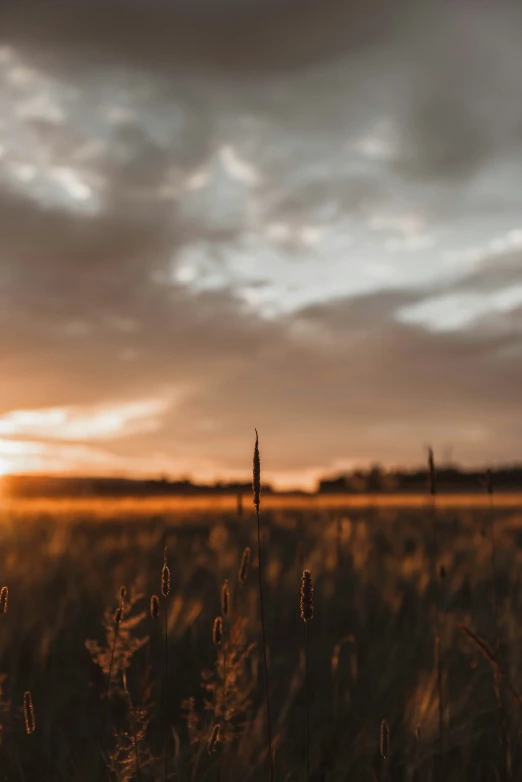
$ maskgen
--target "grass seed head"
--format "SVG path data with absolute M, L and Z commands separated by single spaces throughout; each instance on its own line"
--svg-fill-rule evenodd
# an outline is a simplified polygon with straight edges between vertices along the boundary
M 222 620 L 221 616 L 215 617 L 213 628 L 213 643 L 217 646 L 221 645 L 223 632 Z
M 157 595 L 152 595 L 150 602 L 150 611 L 151 615 L 153 618 L 157 618 L 159 614 L 160 605 L 159 603 L 159 599 Z
M 255 429 L 256 435 L 253 460 L 253 500 L 257 513 L 259 513 L 260 503 L 260 493 L 261 489 L 260 482 L 260 459 L 257 428 L 256 431 Z
M 0 614 L 4 614 L 7 613 L 8 603 L 8 586 L 3 586 L 0 592 Z
M 246 547 L 243 552 L 240 566 L 238 576 L 239 585 L 243 586 L 246 581 L 248 574 L 248 570 L 250 558 L 250 547 Z
M 227 616 L 229 612 L 229 597 L 228 580 L 225 580 L 222 587 L 221 592 L 221 611 L 223 616 Z
M 216 750 L 220 740 L 220 725 L 216 724 L 213 729 L 211 736 L 208 742 L 207 748 L 208 754 L 213 754 Z
M 309 621 L 313 618 L 314 610 L 314 591 L 311 574 L 309 570 L 305 569 L 302 574 L 301 589 L 300 603 L 301 617 L 305 622 Z
M 35 732 L 35 722 L 34 709 L 33 705 L 32 698 L 30 691 L 25 691 L 23 701 L 24 717 L 26 733 L 29 735 Z
M 167 563 L 167 547 L 165 547 L 164 554 L 164 562 L 162 570 L 162 594 L 165 598 L 169 595 L 170 591 L 170 570 Z
M 390 742 L 389 727 L 387 722 L 384 718 L 381 723 L 380 732 L 380 752 L 383 759 L 387 758 L 389 754 Z

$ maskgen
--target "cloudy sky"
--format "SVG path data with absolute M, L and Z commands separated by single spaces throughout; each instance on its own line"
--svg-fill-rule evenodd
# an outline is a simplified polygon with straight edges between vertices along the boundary
M 378 461 L 386 465 L 419 464 L 426 444 L 466 465 L 522 459 L 522 11 L 504 0 L 120 0 L 2 0 L 0 20 L 0 470 L 189 475 L 199 479 L 248 477 L 255 425 L 259 429 L 265 477 L 281 485 L 311 485 L 318 475 Z

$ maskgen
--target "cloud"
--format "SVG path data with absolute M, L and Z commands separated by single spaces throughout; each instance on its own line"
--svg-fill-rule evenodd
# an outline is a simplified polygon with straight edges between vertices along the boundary
M 423 443 L 454 444 L 455 455 L 465 460 L 515 458 L 520 437 L 516 414 L 522 383 L 520 372 L 520 146 L 520 15 L 505 2 L 474 8 L 448 2 L 296 2 L 228 2 L 126 3 L 126 25 L 118 2 L 23 3 L 5 0 L 0 11 L 0 349 L 3 377 L 0 393 L 1 459 L 22 465 L 21 442 L 29 464 L 77 465 L 79 469 L 194 472 L 197 476 L 247 474 L 254 424 L 261 430 L 266 475 L 290 479 L 356 460 L 411 461 L 421 457 Z M 137 416 L 134 404 L 159 399 L 165 405 Z M 58 413 L 60 438 L 83 442 L 56 442 L 49 429 Z
M 400 9 L 411 5 L 410 0 L 403 0 L 392 9 L 385 0 L 345 0 L 341 3 L 325 0 L 320 7 L 315 2 L 244 0 L 240 3 L 227 0 L 217 5 L 207 0 L 199 1 L 177 0 L 173 2 L 132 0 L 125 4 L 125 25 L 121 22 L 122 6 L 120 0 L 109 0 L 102 3 L 75 0 L 71 3 L 58 0 L 43 9 L 37 0 L 28 0 L 22 13 L 20 6 L 12 0 L 7 0 L 3 7 L 3 31 L 13 40 L 44 46 L 57 41 L 78 56 L 88 57 L 94 54 L 106 61 L 130 61 L 142 67 L 166 69 L 174 66 L 273 71 L 303 65 L 342 50 L 347 46 L 357 46 L 380 39 L 391 27 L 400 24 Z
M 166 400 L 154 399 L 116 405 L 115 407 L 90 410 L 63 408 L 50 408 L 38 410 L 13 410 L 0 418 L 0 435 L 21 438 L 28 435 L 41 440 L 84 441 L 110 439 L 153 431 L 159 428 L 158 416 L 169 406 Z
M 502 336 L 479 330 L 432 334 L 419 325 L 397 323 L 396 314 L 408 303 L 422 302 L 431 291 L 389 291 L 310 306 L 271 323 L 245 310 L 231 293 L 196 294 L 179 291 L 171 307 L 164 307 L 169 291 L 165 290 L 130 342 L 139 359 L 118 362 L 118 352 L 130 335 L 124 330 L 108 343 L 107 332 L 69 338 L 84 346 L 78 366 L 62 380 L 59 352 L 49 362 L 54 372 L 40 373 L 41 363 L 34 364 L 34 340 L 28 353 L 18 351 L 18 364 L 37 384 L 26 401 L 58 400 L 67 387 L 68 401 L 90 399 L 112 408 L 121 425 L 116 439 L 113 432 L 97 430 L 98 447 L 80 463 L 92 467 L 102 446 L 105 456 L 97 462 L 99 469 L 153 470 L 162 463 L 165 470 L 244 477 L 250 458 L 250 432 L 255 424 L 262 433 L 267 477 L 316 473 L 348 458 L 363 463 L 378 458 L 388 463 L 420 460 L 424 443 L 430 439 L 439 449 L 451 442 L 457 458 L 468 460 L 516 457 L 519 437 L 516 416 L 522 378 L 512 350 L 522 350 L 522 330 L 513 328 Z M 133 404 L 113 401 L 118 393 L 152 395 L 172 393 L 181 382 L 184 390 L 175 407 L 154 412 L 154 427 L 133 425 L 125 413 Z M 7 413 L 2 420 L 12 439 L 18 414 Z M 49 438 L 35 426 L 23 429 L 27 436 L 39 433 L 44 443 Z M 65 456 L 54 448 L 55 464 L 63 465 Z M 84 432 L 98 420 L 97 415 L 85 419 Z M 71 357 L 70 346 L 63 353 L 63 371 Z M 478 444 L 475 436 L 479 427 L 483 434 Z M 71 418 L 72 432 L 80 431 Z M 152 454 L 147 465 L 144 454 Z

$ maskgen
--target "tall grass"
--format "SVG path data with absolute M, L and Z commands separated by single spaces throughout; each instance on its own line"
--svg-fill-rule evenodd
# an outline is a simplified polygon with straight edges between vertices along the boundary
M 0 592 L 0 614 L 6 614 L 8 607 L 8 586 L 3 586 Z
M 243 587 L 246 581 L 248 575 L 248 571 L 250 559 L 250 547 L 246 546 L 244 550 L 242 556 L 240 565 L 238 573 L 238 583 L 240 587 Z
M 379 748 L 382 762 L 381 767 L 381 782 L 384 782 L 388 776 L 388 761 L 390 750 L 390 733 L 388 723 L 386 719 L 382 719 L 380 727 L 380 744 Z
M 221 593 L 221 614 L 223 622 L 223 660 L 222 683 L 222 696 L 223 732 L 226 733 L 227 713 L 227 635 L 227 622 L 229 613 L 230 597 L 228 585 L 228 580 L 225 580 L 222 586 Z
M 34 709 L 31 692 L 27 690 L 24 694 L 23 708 L 24 714 L 24 718 L 26 733 L 30 735 L 35 732 L 36 727 Z
M 309 719 L 310 715 L 309 694 L 309 654 L 308 631 L 308 625 L 314 614 L 314 590 L 310 571 L 306 569 L 303 572 L 302 576 L 300 600 L 300 610 L 301 618 L 305 624 L 305 683 L 306 703 L 305 726 L 305 739 L 306 761 L 307 782 L 310 780 L 310 736 Z
M 168 661 L 168 617 L 167 602 L 170 591 L 170 570 L 167 561 L 167 546 L 165 546 L 164 553 L 164 560 L 161 577 L 161 582 L 162 594 L 165 600 L 164 615 L 165 651 L 164 668 L 165 683 L 164 702 L 164 725 L 165 733 L 164 742 L 165 764 L 164 770 L 165 772 L 165 782 L 167 782 L 168 776 L 168 770 L 169 720 L 168 698 L 169 684 L 168 672 L 169 670 Z
M 420 515 L 385 511 L 370 524 L 364 510 L 346 510 L 343 560 L 339 560 L 339 520 L 315 509 L 299 512 L 299 533 L 321 602 L 321 615 L 314 616 L 312 576 L 301 570 L 301 620 L 296 612 L 296 517 L 279 513 L 261 520 L 270 527 L 270 548 L 261 539 L 258 507 L 257 541 L 261 552 L 261 593 L 267 607 L 266 579 L 276 586 L 264 646 L 255 627 L 257 584 L 248 584 L 249 544 L 255 546 L 256 528 L 247 537 L 233 510 L 225 522 L 217 516 L 180 517 L 175 554 L 164 552 L 161 595 L 149 597 L 159 576 L 158 545 L 172 519 L 103 526 L 44 529 L 41 571 L 27 573 L 10 596 L 9 614 L 0 619 L 4 666 L 11 647 L 18 650 L 7 683 L 13 690 L 13 729 L 4 709 L 0 676 L 0 723 L 5 726 L 0 760 L 7 779 L 51 778 L 57 782 L 88 778 L 100 760 L 107 758 L 107 774 L 116 781 L 174 779 L 209 782 L 226 769 L 227 782 L 257 782 L 265 777 L 265 715 L 271 717 L 269 755 L 273 765 L 276 749 L 278 778 L 296 782 L 292 774 L 306 761 L 307 780 L 420 779 L 430 782 L 478 782 L 522 779 L 522 755 L 511 700 L 521 709 L 522 659 L 518 656 L 520 597 L 514 578 L 504 598 L 499 588 L 522 558 L 521 517 L 517 511 L 506 512 L 504 525 L 490 475 L 489 504 L 483 515 L 494 534 L 475 548 L 470 545 L 478 518 L 462 511 L 450 543 Z M 64 585 L 78 607 L 94 595 L 101 603 L 131 571 L 144 580 L 142 590 L 119 590 L 119 603 L 105 612 L 106 641 L 101 647 L 88 647 L 103 676 L 100 708 L 97 687 L 82 690 L 86 672 L 73 645 L 75 635 L 98 630 L 88 625 L 89 611 L 80 617 L 55 592 Z M 444 680 L 427 641 L 433 628 L 434 593 L 427 587 L 432 569 L 445 598 L 436 633 L 444 632 Z M 24 723 L 31 709 L 22 697 L 29 683 L 39 716 L 38 730 L 29 742 L 35 758 L 24 757 Z M 152 682 L 166 687 L 158 696 L 159 720 L 145 718 L 148 687 L 144 676 L 150 662 Z M 270 708 L 266 709 L 266 642 L 271 637 L 274 651 Z M 108 710 L 98 758 L 96 733 L 89 744 L 89 725 Z M 235 573 L 238 577 L 221 583 L 220 614 L 213 625 L 217 573 Z M 186 729 L 175 706 L 190 693 L 195 698 Z M 394 730 L 392 757 L 382 723 L 378 752 L 376 727 L 383 713 Z M 81 762 L 83 746 L 74 744 L 76 722 L 93 767 Z M 452 617 L 459 617 L 462 633 L 457 643 L 449 641 Z M 148 635 L 154 625 L 149 616 L 157 622 L 159 653 L 155 656 Z M 438 490 L 433 456 L 430 465 L 430 503 Z M 9 552 L 4 563 L 5 582 L 16 582 Z M 452 722 L 441 720 L 441 702 L 452 703 Z M 431 767 L 442 758 L 441 735 L 446 755 L 445 776 Z M 492 677 L 475 658 L 476 648 L 491 668 L 496 701 L 491 690 Z M 331 665 L 333 688 L 316 686 Z M 65 623 L 53 625 L 55 611 L 49 609 L 49 594 Z M 259 500 L 261 464 L 258 452 L 258 482 L 254 479 L 254 500 Z M 489 599 L 497 589 L 498 629 Z M 424 543 L 437 541 L 433 563 Z M 301 717 L 300 697 L 306 700 L 305 725 Z M 20 545 L 20 564 L 25 563 L 26 547 Z M 509 664 L 502 650 L 512 643 Z M 175 589 L 171 590 L 171 569 L 176 568 Z M 27 613 L 18 609 L 28 595 Z M 146 640 L 139 630 L 139 620 L 145 624 Z M 304 682 L 300 664 L 304 642 Z M 165 693 L 165 724 L 160 720 Z M 55 563 L 63 545 L 59 572 Z M 60 660 L 57 680 L 52 667 Z M 47 626 L 52 640 L 44 645 Z
M 263 599 L 262 552 L 260 518 L 261 469 L 258 434 L 256 429 L 256 435 L 253 460 L 253 499 L 256 510 L 257 524 L 258 566 L 258 572 L 259 594 L 262 634 L 263 658 L 265 685 L 266 715 L 270 777 L 270 782 L 274 782 L 274 764 L 272 744 L 272 736 L 270 706 L 269 683 L 267 656 L 267 649 L 265 619 L 264 603 Z
M 490 550 L 491 581 L 493 612 L 494 638 L 494 653 L 499 664 L 493 667 L 493 686 L 499 717 L 499 723 L 500 737 L 503 755 L 503 767 L 501 771 L 503 782 L 511 782 L 511 750 L 507 727 L 507 716 L 502 691 L 503 684 L 501 671 L 503 666 L 503 656 L 501 646 L 501 638 L 499 610 L 496 539 L 494 509 L 494 482 L 492 470 L 488 469 L 485 476 L 484 483 L 485 490 L 490 502 L 489 510 Z
M 119 604 L 114 617 L 114 632 L 108 672 L 107 683 L 105 698 L 103 717 L 99 743 L 100 747 L 100 772 L 101 774 L 103 760 L 105 736 L 107 725 L 108 714 L 110 694 L 116 647 L 121 622 L 123 618 L 125 594 L 122 587 L 120 587 L 119 598 Z
M 428 453 L 429 492 L 431 500 L 431 505 L 434 545 L 433 569 L 435 588 L 435 640 L 437 675 L 438 703 L 439 724 L 440 774 L 444 774 L 445 766 L 444 696 L 443 687 L 443 656 L 441 632 L 442 628 L 442 589 L 441 582 L 446 572 L 437 566 L 440 553 L 440 546 L 436 500 L 436 470 L 433 450 L 430 446 Z

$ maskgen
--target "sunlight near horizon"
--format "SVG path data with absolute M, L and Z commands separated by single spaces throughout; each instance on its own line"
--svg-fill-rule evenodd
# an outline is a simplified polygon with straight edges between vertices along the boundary
M 35 409 L 31 410 L 13 410 L 0 417 L 0 435 L 8 436 L 17 438 L 27 436 L 46 439 L 70 441 L 103 439 L 107 437 L 115 438 L 138 432 L 154 431 L 158 426 L 158 415 L 168 407 L 168 401 L 160 399 L 151 399 L 109 406 L 97 406 L 90 408 L 72 407 Z

